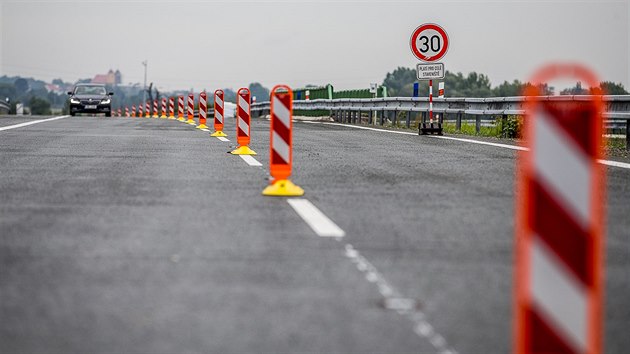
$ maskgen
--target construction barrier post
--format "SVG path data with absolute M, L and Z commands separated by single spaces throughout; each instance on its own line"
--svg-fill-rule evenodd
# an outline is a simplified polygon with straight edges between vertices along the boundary
M 135 119 L 136 115 L 136 106 L 134 105 L 132 105 L 131 113 L 131 117 L 134 117 Z
M 127 105 L 125 108 L 125 117 L 130 117 L 129 108 Z
M 117 116 L 122 117 L 122 110 L 123 109 L 119 108 L 118 107 Z
M 150 101 L 146 101 L 145 112 L 145 118 L 150 118 L 151 116 L 151 105 Z
M 226 137 L 227 135 L 223 132 L 224 124 L 224 91 L 219 89 L 215 91 L 214 96 L 214 126 L 215 132 L 212 133 L 211 136 L 216 137 Z
M 264 189 L 262 194 L 268 196 L 300 196 L 304 195 L 304 190 L 291 182 L 289 178 L 291 174 L 292 164 L 292 102 L 293 92 L 287 85 L 279 85 L 272 88 L 271 95 L 270 151 L 270 173 L 272 177 L 271 184 Z
M 187 119 L 186 123 L 190 125 L 196 125 L 195 121 L 194 120 L 194 95 L 195 94 L 191 93 L 188 96 L 188 112 Z
M 251 115 L 250 108 L 250 102 L 251 94 L 248 88 L 240 88 L 237 93 L 237 122 L 236 127 L 238 148 L 232 151 L 231 154 L 238 155 L 256 155 L 256 152 L 249 148 L 251 130 L 250 129 L 250 119 Z
M 161 114 L 160 118 L 165 119 L 167 118 L 166 112 L 167 108 L 167 102 L 166 97 L 164 97 L 162 98 L 161 107 Z
M 181 95 L 179 96 L 178 97 L 178 121 L 185 122 L 184 113 L 184 101 L 185 97 Z
M 197 129 L 207 129 L 206 123 L 207 111 L 207 95 L 205 91 L 199 94 L 199 125 L 196 126 Z
M 603 158 L 602 119 L 603 105 L 601 96 L 594 95 L 585 100 L 570 102 L 559 100 L 539 100 L 541 93 L 538 84 L 560 79 L 585 82 L 592 87 L 599 86 L 599 80 L 587 69 L 578 65 L 547 65 L 535 74 L 530 87 L 526 91 L 524 140 L 530 152 L 520 151 L 518 158 L 515 255 L 516 259 L 514 309 L 514 352 L 518 354 L 533 353 L 586 353 L 593 354 L 602 352 L 603 276 L 604 269 L 603 254 L 605 216 L 605 167 L 597 161 Z
M 169 112 L 168 119 L 175 119 L 174 114 L 174 97 L 169 97 Z
M 141 118 L 143 117 L 144 111 L 144 106 L 142 103 L 138 105 L 138 117 Z

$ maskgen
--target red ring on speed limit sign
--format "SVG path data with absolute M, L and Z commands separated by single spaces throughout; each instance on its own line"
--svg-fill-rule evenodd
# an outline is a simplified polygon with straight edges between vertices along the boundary
M 411 36 L 410 45 L 412 53 L 419 59 L 423 61 L 430 62 L 436 61 L 442 58 L 446 53 L 448 49 L 449 43 L 448 35 L 444 29 L 438 25 L 431 23 L 427 23 L 429 24 L 424 24 L 415 29 Z M 437 32 L 441 37 L 439 40 L 439 47 L 441 47 L 437 50 L 437 53 L 431 56 L 424 55 L 417 46 L 418 42 L 418 38 L 420 37 L 421 33 L 428 30 L 433 30 Z M 434 47 L 433 37 L 424 44 L 429 48 Z

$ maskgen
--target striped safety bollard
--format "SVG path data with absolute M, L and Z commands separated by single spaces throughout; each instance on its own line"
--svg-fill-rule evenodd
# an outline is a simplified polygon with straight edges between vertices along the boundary
M 120 108 L 118 108 L 117 112 L 117 116 L 122 117 L 122 109 Z
M 240 88 L 237 93 L 237 104 L 236 131 L 238 147 L 229 153 L 236 155 L 256 155 L 255 151 L 249 148 L 251 132 L 250 125 L 251 116 L 250 111 L 250 104 L 251 94 L 248 88 Z
M 136 116 L 136 106 L 134 105 L 132 105 L 131 113 L 131 117 L 135 118 Z
M 604 210 L 606 203 L 604 194 L 606 189 L 604 166 L 597 162 L 603 157 L 602 122 L 603 105 L 601 96 L 595 95 L 579 101 L 541 100 L 535 96 L 543 95 L 536 83 L 546 83 L 556 79 L 568 79 L 586 82 L 592 87 L 599 87 L 599 80 L 587 69 L 578 65 L 548 65 L 538 71 L 532 80 L 534 84 L 526 90 L 524 139 L 530 152 L 521 151 L 518 158 L 515 255 L 516 259 L 515 290 L 514 352 L 518 354 L 533 353 L 598 353 L 602 352 L 603 276 Z
M 228 137 L 223 131 L 224 125 L 224 91 L 219 89 L 215 91 L 214 96 L 214 127 L 215 131 L 210 136 L 217 137 Z
M 143 104 L 139 104 L 138 107 L 138 117 L 141 118 L 142 118 L 144 113 L 144 108 L 143 110 L 144 105 Z
M 206 123 L 207 113 L 207 95 L 205 91 L 199 94 L 199 125 L 196 126 L 197 129 L 207 129 Z
M 153 105 L 152 118 L 157 118 L 159 117 L 158 112 L 158 101 L 156 98 L 153 102 Z
M 167 102 L 166 97 L 163 97 L 161 103 L 161 114 L 160 118 L 165 119 L 167 118 Z
M 168 119 L 175 119 L 174 112 L 174 97 L 170 96 L 172 97 L 169 97 L 169 112 Z
M 150 101 L 146 101 L 145 112 L 145 118 L 150 118 L 151 116 L 151 105 Z
M 271 107 L 270 114 L 271 118 L 270 127 L 270 173 L 272 177 L 271 184 L 264 189 L 262 194 L 268 196 L 300 196 L 304 195 L 304 190 L 291 182 L 289 178 L 291 174 L 292 164 L 292 102 L 293 92 L 287 85 L 278 85 L 273 88 L 271 92 Z
M 179 95 L 181 96 L 178 96 L 178 121 L 185 122 L 184 113 L 184 108 L 185 98 L 183 95 Z
M 125 117 L 130 117 L 129 108 L 127 105 L 125 108 Z
M 116 109 L 112 109 L 111 111 L 111 115 L 112 117 L 116 117 Z
M 194 94 L 190 93 L 188 96 L 187 115 L 187 119 L 186 123 L 190 125 L 196 125 L 195 121 L 194 120 Z

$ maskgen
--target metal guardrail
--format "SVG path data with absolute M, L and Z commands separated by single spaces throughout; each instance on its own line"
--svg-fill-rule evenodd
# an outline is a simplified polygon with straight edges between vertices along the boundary
M 6 103 L 4 101 L 0 101 L 0 114 L 8 114 L 10 110 L 10 106 Z
M 327 110 L 336 121 L 347 123 L 356 123 L 361 121 L 361 112 L 368 112 L 368 122 L 379 121 L 382 126 L 386 121 L 397 122 L 399 112 L 406 112 L 406 126 L 410 128 L 412 111 L 421 113 L 424 122 L 429 109 L 429 98 L 397 97 L 388 98 L 356 99 L 329 99 L 297 100 L 293 101 L 293 110 L 300 111 Z M 523 115 L 526 97 L 522 96 L 515 97 L 467 98 L 433 98 L 433 113 L 449 116 L 455 115 L 456 126 L 461 128 L 461 122 L 471 115 L 475 117 L 477 132 L 484 117 L 491 116 Z M 630 95 L 607 95 L 602 97 L 605 107 L 604 117 L 607 127 L 621 129 L 625 126 L 627 147 L 630 148 Z M 538 100 L 554 102 L 575 102 L 591 100 L 593 96 L 585 95 L 577 96 L 538 96 Z M 252 116 L 256 117 L 268 114 L 270 110 L 270 102 L 260 102 L 251 105 Z

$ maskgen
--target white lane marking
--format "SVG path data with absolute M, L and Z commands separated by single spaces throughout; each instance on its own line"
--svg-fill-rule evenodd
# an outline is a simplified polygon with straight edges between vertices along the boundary
M 64 115 L 66 116 L 60 116 L 51 118 L 32 121 L 17 124 L 9 126 L 4 127 L 0 127 L 0 131 L 11 130 L 9 129 L 14 129 L 31 125 L 45 122 L 57 120 L 65 118 L 70 117 L 69 115 Z
M 203 129 L 199 129 L 205 132 L 209 132 L 209 130 L 204 128 L 201 128 Z
M 462 138 L 449 137 L 445 136 L 427 135 L 428 137 L 440 139 L 451 140 L 490 146 L 522 151 L 529 151 L 529 149 L 521 146 L 488 142 Z M 389 133 L 409 135 L 419 135 L 416 133 L 395 131 L 359 126 L 348 125 L 346 124 L 334 123 L 318 122 L 304 121 L 303 123 L 317 124 L 334 125 L 366 130 Z M 630 163 L 627 163 L 609 160 L 597 160 L 600 163 L 607 166 L 630 169 Z
M 230 142 L 230 140 L 224 137 L 217 137 L 218 140 L 225 142 Z
M 247 155 L 239 155 L 248 165 L 253 166 L 262 166 L 262 163 L 261 163 L 254 158 L 253 156 Z
M 393 288 L 379 271 L 357 250 L 350 244 L 345 244 L 345 255 L 354 263 L 358 270 L 365 274 L 366 279 L 370 282 L 376 284 L 383 298 L 383 304 L 386 309 L 395 311 L 400 314 L 409 318 L 412 322 L 416 335 L 429 341 L 440 354 L 457 353 L 454 349 L 450 347 L 444 337 L 435 331 L 434 327 L 428 322 L 426 314 L 418 309 L 416 301 L 403 297 L 397 289 Z
M 313 230 L 317 234 L 321 237 L 335 237 L 339 238 L 345 236 L 345 232 L 340 228 L 331 220 L 325 215 L 307 199 L 299 198 L 301 199 L 288 199 L 287 201 L 293 208 Z

